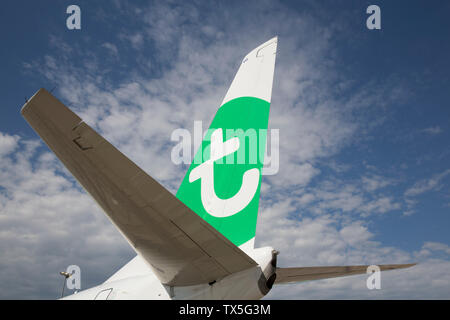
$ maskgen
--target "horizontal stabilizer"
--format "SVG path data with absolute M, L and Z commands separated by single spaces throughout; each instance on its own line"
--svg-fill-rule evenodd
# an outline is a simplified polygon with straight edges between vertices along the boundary
M 275 284 L 280 284 L 298 282 L 316 280 L 361 274 L 367 273 L 368 265 L 362 265 L 360 266 L 332 266 L 310 267 L 279 268 L 276 269 L 276 277 Z M 385 271 L 406 268 L 416 265 L 414 264 L 393 264 L 391 265 L 378 265 L 381 271 Z
M 211 282 L 231 274 L 257 266 L 253 260 L 194 212 L 85 123 L 74 113 L 45 89 L 40 89 L 22 108 L 22 115 L 84 188 L 96 201 L 130 244 L 148 264 L 162 283 L 173 286 L 193 285 Z

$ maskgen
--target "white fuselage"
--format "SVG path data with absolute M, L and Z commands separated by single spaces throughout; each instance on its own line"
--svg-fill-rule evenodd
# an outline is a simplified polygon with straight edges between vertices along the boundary
M 267 280 L 274 274 L 275 269 L 272 263 L 274 252 L 273 248 L 269 247 L 264 247 L 247 251 L 246 253 L 257 262 L 258 266 L 240 272 L 234 273 L 211 284 L 202 284 L 191 286 L 176 286 L 172 287 L 161 284 L 149 266 L 138 256 L 131 261 L 104 283 L 100 285 L 63 298 L 64 299 L 98 300 L 102 299 L 107 300 L 152 299 L 152 300 L 165 299 L 218 299 L 260 299 L 269 292 L 271 285 L 267 286 Z

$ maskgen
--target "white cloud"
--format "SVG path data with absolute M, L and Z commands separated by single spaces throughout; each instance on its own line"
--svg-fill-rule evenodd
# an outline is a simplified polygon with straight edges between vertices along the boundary
M 450 169 L 448 169 L 443 172 L 439 174 L 435 175 L 431 178 L 422 180 L 417 182 L 410 188 L 405 191 L 404 196 L 409 197 L 416 196 L 434 189 L 439 188 L 440 184 L 440 183 L 446 176 L 450 174 Z
M 365 192 L 364 187 L 368 185 L 363 176 L 362 182 L 349 182 L 345 183 L 338 180 L 329 180 L 321 183 L 316 187 L 308 188 L 308 192 L 314 195 L 315 201 L 305 209 L 316 214 L 332 213 L 341 214 L 352 214 L 366 217 L 372 214 L 381 214 L 400 209 L 402 205 L 391 196 L 386 196 L 381 193 Z
M 298 202 L 303 205 L 307 204 L 314 200 L 315 198 L 314 194 L 310 193 L 305 193 L 299 198 Z
M 374 212 L 377 213 L 385 213 L 390 211 L 399 209 L 401 208 L 401 204 L 397 202 L 394 201 L 392 197 L 382 196 L 375 200 L 371 201 L 365 205 L 362 209 L 366 215 Z
M 425 242 L 420 251 L 416 252 L 415 251 L 415 256 L 419 258 L 425 258 L 429 257 L 437 252 L 440 252 L 448 256 L 450 256 L 450 247 L 447 245 L 442 243 L 434 242 Z
M 78 264 L 82 269 L 102 276 L 96 268 L 99 263 L 109 261 L 113 269 L 121 267 L 117 260 L 117 254 L 129 256 L 132 250 L 90 197 L 77 186 L 71 178 L 63 173 L 61 164 L 54 155 L 39 148 L 40 142 L 33 140 L 21 140 L 17 149 L 0 161 L 0 256 L 0 282 L 3 288 L 9 288 L 0 292 L 0 298 L 56 298 L 60 289 L 58 272 L 64 270 L 70 264 Z M 84 285 L 94 285 L 87 276 Z
M 102 44 L 102 48 L 103 47 L 109 50 L 112 55 L 117 58 L 118 58 L 118 51 L 117 46 L 109 42 L 106 42 Z
M 362 179 L 363 186 L 366 190 L 370 191 L 374 191 L 387 186 L 393 184 L 393 183 L 392 179 L 391 179 L 377 175 L 372 175 L 370 176 L 363 176 Z
M 427 133 L 425 134 L 436 135 L 441 133 L 444 131 L 439 127 L 441 126 L 435 126 L 433 127 L 429 127 L 422 130 L 422 132 Z
M 278 267 L 379 264 L 404 263 L 418 262 L 419 264 L 411 268 L 381 273 L 381 290 L 368 290 L 366 286 L 367 275 L 355 276 L 285 285 L 275 286 L 266 298 L 271 299 L 426 299 L 450 299 L 450 276 L 449 247 L 441 243 L 425 243 L 419 252 L 411 253 L 392 247 L 385 246 L 375 240 L 365 221 L 361 220 L 349 221 L 344 217 L 326 215 L 318 217 L 295 219 L 292 214 L 297 211 L 296 207 L 292 206 L 291 202 L 281 201 L 263 209 L 260 214 L 257 241 L 257 245 L 271 245 L 279 250 Z
M 5 134 L 0 132 L 0 157 L 7 155 L 15 150 L 17 146 L 17 144 L 19 140 L 19 136 L 15 135 L 11 135 Z

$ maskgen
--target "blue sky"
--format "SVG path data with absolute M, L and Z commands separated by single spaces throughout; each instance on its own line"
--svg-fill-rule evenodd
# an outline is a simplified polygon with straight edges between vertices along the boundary
M 1 298 L 56 298 L 60 289 L 59 272 L 72 263 L 81 266 L 84 288 L 100 283 L 133 256 L 132 251 L 96 205 L 81 189 L 20 116 L 20 106 L 41 87 L 46 87 L 140 166 L 175 193 L 187 168 L 170 164 L 171 132 L 177 128 L 193 129 L 194 119 L 209 123 L 226 92 L 242 58 L 253 48 L 278 34 L 279 41 L 269 127 L 280 129 L 280 172 L 276 175 L 263 177 L 256 245 L 274 245 L 281 253 L 278 262 L 284 266 L 396 263 L 420 262 L 415 268 L 385 274 L 383 289 L 375 292 L 366 289 L 364 276 L 322 281 L 276 288 L 267 297 L 296 299 L 321 298 L 450 298 L 450 143 L 450 83 L 449 2 L 435 0 L 432 5 L 425 1 L 244 1 L 209 2 L 87 1 L 17 1 L 4 3 L 0 13 L 1 65 L 0 90 L 3 97 L 0 112 L 0 276 Z M 81 30 L 67 30 L 65 10 L 72 3 L 81 7 Z M 371 3 L 381 7 L 381 30 L 368 30 L 366 9 Z

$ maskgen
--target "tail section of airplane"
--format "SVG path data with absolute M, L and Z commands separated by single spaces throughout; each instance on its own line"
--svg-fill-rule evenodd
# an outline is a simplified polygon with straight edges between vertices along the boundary
M 260 193 L 261 179 L 261 171 L 263 166 L 273 79 L 277 44 L 277 36 L 251 51 L 243 60 L 238 71 L 197 152 L 192 163 L 183 180 L 176 196 L 180 200 L 237 246 L 244 248 L 253 248 Z
M 281 268 L 277 266 L 277 251 L 271 247 L 253 249 L 261 183 L 261 174 L 264 158 L 277 44 L 277 38 L 273 38 L 250 52 L 244 59 L 202 143 L 175 196 L 130 160 L 47 90 L 41 89 L 23 106 L 21 113 L 30 125 L 104 211 L 138 255 L 103 284 L 64 298 L 71 299 L 259 299 L 266 295 L 274 285 L 354 275 L 367 272 L 367 266 L 328 266 Z M 379 265 L 381 271 L 411 267 L 415 264 Z

